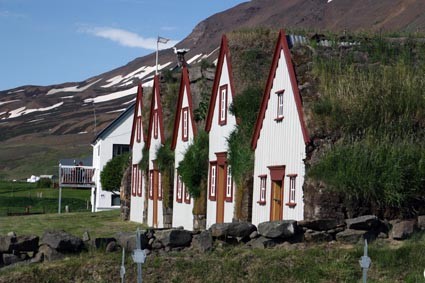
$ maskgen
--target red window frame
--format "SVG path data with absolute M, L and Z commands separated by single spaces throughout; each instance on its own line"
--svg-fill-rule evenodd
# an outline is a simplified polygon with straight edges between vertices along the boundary
M 136 119 L 136 142 L 139 143 L 141 142 L 141 134 L 142 130 L 141 125 L 141 116 L 138 116 Z
M 216 201 L 217 175 L 217 162 L 211 162 L 210 165 L 209 192 L 209 200 L 214 201 Z
M 267 175 L 261 175 L 257 176 L 260 178 L 260 188 L 259 201 L 256 202 L 260 205 L 264 205 L 266 204 L 266 200 L 267 192 L 266 193 L 267 187 Z
M 289 202 L 285 204 L 290 207 L 295 207 L 296 205 L 295 199 L 296 197 L 296 182 L 297 174 L 288 174 L 287 177 L 289 177 L 288 201 Z
M 189 192 L 186 186 L 183 184 L 184 197 L 184 201 L 186 204 L 190 204 L 191 200 L 191 197 Z
M 233 200 L 233 181 L 231 173 L 231 168 L 228 164 L 226 167 L 226 190 L 225 201 L 228 202 L 232 202 Z
M 149 199 L 152 200 L 153 200 L 153 183 L 154 179 L 153 181 L 154 174 L 153 170 L 150 170 L 149 175 Z
M 132 169 L 132 183 L 131 188 L 132 188 L 131 192 L 132 196 L 136 196 L 137 190 L 136 186 L 137 184 L 137 164 L 133 164 Z
M 184 107 L 183 109 L 182 107 L 182 140 L 184 141 L 188 141 L 189 133 L 189 116 L 188 107 Z
M 158 172 L 158 200 L 162 200 L 163 191 L 162 184 L 162 179 L 161 174 L 162 173 Z
M 282 121 L 284 118 L 283 111 L 284 113 L 284 90 L 280 90 L 276 92 L 277 96 L 277 109 L 276 116 L 275 120 L 278 121 Z
M 182 185 L 181 176 L 179 175 L 177 175 L 176 182 L 176 200 L 178 203 L 182 203 L 183 190 Z
M 157 139 L 158 137 L 158 111 L 156 110 L 154 110 L 153 117 L 154 134 L 154 138 Z
M 219 87 L 219 106 L 218 121 L 219 125 L 226 125 L 227 121 L 228 100 L 228 99 L 228 86 L 227 84 Z
M 138 165 L 136 165 L 137 167 L 137 196 L 141 197 L 142 195 L 142 189 L 143 185 L 142 187 L 143 181 L 143 175 Z

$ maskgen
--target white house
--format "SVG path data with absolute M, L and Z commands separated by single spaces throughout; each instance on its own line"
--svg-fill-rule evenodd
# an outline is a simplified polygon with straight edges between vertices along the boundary
M 306 143 L 310 142 L 303 116 L 302 104 L 287 42 L 285 33 L 282 29 L 279 34 L 274 53 L 272 63 L 255 128 L 252 140 L 252 148 L 255 152 L 252 215 L 252 224 L 257 225 L 262 222 L 286 219 L 303 220 L 303 187 L 305 170 L 303 160 L 306 156 Z
M 175 117 L 171 148 L 175 153 L 175 162 L 173 200 L 173 215 L 172 222 L 174 227 L 182 226 L 187 230 L 193 230 L 193 213 L 192 213 L 194 202 L 181 178 L 178 174 L 177 169 L 180 161 L 182 161 L 185 153 L 189 145 L 193 142 L 193 138 L 196 136 L 197 132 L 193 114 L 192 97 L 190 87 L 189 77 L 187 68 L 183 67 Z
M 228 148 L 227 139 L 236 126 L 236 118 L 229 111 L 229 107 L 232 103 L 234 94 L 233 78 L 231 65 L 230 54 L 227 39 L 225 35 L 223 35 L 221 43 L 213 87 L 205 128 L 209 135 L 209 170 L 208 183 L 207 206 L 207 215 L 206 224 L 207 228 L 216 223 L 231 222 L 234 215 L 235 204 L 234 197 L 236 189 L 231 174 L 230 167 L 227 162 L 227 154 Z
M 156 153 L 159 147 L 164 146 L 165 142 L 164 134 L 163 117 L 162 107 L 160 97 L 160 84 L 158 75 L 155 75 L 151 100 L 148 134 L 146 142 L 146 146 L 149 151 L 149 180 L 148 199 L 147 224 L 151 227 L 160 228 L 164 228 L 163 209 L 162 196 L 163 194 L 161 178 L 161 173 L 159 172 L 156 160 Z
M 130 141 L 130 145 L 132 153 L 131 186 L 130 220 L 141 223 L 143 222 L 143 216 L 145 195 L 144 190 L 144 172 L 139 167 L 139 163 L 142 158 L 142 151 L 145 144 L 145 138 L 143 128 L 142 114 L 143 104 L 143 89 L 141 84 L 139 84 L 138 89 L 134 110 L 132 128 Z
M 102 186 L 100 180 L 100 173 L 107 162 L 115 156 L 128 152 L 130 148 L 129 144 L 132 124 L 133 120 L 134 104 L 121 114 L 96 136 L 92 143 L 93 149 L 93 166 L 95 169 L 94 179 L 96 187 L 92 189 L 91 197 L 92 209 L 93 212 L 120 208 L 120 196 L 119 191 L 113 193 L 111 192 L 102 190 Z

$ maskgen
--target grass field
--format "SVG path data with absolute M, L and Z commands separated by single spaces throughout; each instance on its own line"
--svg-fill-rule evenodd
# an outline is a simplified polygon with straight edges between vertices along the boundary
M 28 206 L 30 211 L 31 212 L 35 212 L 56 213 L 58 210 L 58 198 L 59 190 L 50 188 L 37 188 L 36 184 L 28 183 L 10 182 L 0 181 L 0 216 L 6 216 L 8 212 L 15 213 L 23 213 Z M 64 188 L 62 191 L 62 210 L 67 204 L 71 212 L 83 211 L 87 211 L 87 203 L 90 199 L 90 190 L 84 189 L 86 190 Z

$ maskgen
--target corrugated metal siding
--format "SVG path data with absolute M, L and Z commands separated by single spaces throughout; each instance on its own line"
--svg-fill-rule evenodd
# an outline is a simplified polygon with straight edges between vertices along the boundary
M 218 125 L 219 109 L 219 95 L 218 93 L 215 105 L 211 128 L 209 135 L 209 161 L 214 161 L 217 159 L 215 153 L 228 151 L 227 138 L 234 129 L 236 125 L 236 118 L 227 110 L 227 124 L 222 126 Z M 221 75 L 219 86 L 228 84 L 228 93 L 227 97 L 228 101 L 228 109 L 232 103 L 232 90 L 230 86 L 230 82 L 228 68 L 226 59 L 224 59 L 223 68 Z M 206 224 L 207 228 L 216 222 L 216 202 L 208 199 L 207 202 L 207 218 Z M 234 214 L 234 201 L 230 203 L 225 202 L 224 215 L 224 222 L 231 222 Z M 233 194 L 235 194 L 236 186 L 234 186 Z M 208 179 L 208 185 L 211 180 Z M 208 173 L 208 177 L 209 178 L 210 173 Z M 219 87 L 217 91 L 219 92 Z
M 277 165 L 286 165 L 285 174 L 298 174 L 296 181 L 296 205 L 293 209 L 284 204 L 283 219 L 303 220 L 303 193 L 302 188 L 305 172 L 303 159 L 305 158 L 305 146 L 300 123 L 293 93 L 288 72 L 286 66 L 285 58 L 282 50 L 272 88 L 269 102 L 255 153 L 254 181 L 253 196 L 253 212 L 252 223 L 256 225 L 265 221 L 269 221 L 270 217 L 271 187 L 270 170 L 266 167 Z M 284 89 L 284 119 L 280 122 L 275 121 L 277 113 L 277 98 L 276 91 Z M 267 173 L 266 205 L 261 206 L 256 202 L 259 201 L 260 181 L 259 176 Z M 284 183 L 284 199 L 283 204 L 287 203 L 289 196 L 289 178 L 285 176 Z
M 177 168 L 180 161 L 184 159 L 184 154 L 189 146 L 193 141 L 193 134 L 192 121 L 190 118 L 190 113 L 189 113 L 188 122 L 188 141 L 184 142 L 182 139 L 182 124 L 181 119 L 178 128 L 178 134 L 176 143 L 175 154 L 175 170 L 173 186 L 174 187 L 173 204 L 173 222 L 172 220 L 173 227 L 183 226 L 187 230 L 193 230 L 193 212 L 192 214 L 194 200 L 195 199 L 191 198 L 191 204 L 184 203 L 184 199 L 181 204 L 176 201 L 177 191 L 176 185 L 177 183 Z M 184 94 L 182 104 L 182 108 L 189 106 L 186 88 L 185 87 Z

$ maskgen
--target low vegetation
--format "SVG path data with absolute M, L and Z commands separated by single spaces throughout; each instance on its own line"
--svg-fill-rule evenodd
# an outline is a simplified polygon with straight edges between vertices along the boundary
M 123 174 L 126 169 L 129 165 L 130 161 L 130 156 L 127 152 L 126 154 L 117 155 L 107 162 L 102 170 L 100 174 L 100 180 L 102 185 L 102 189 L 108 191 L 119 191 Z

